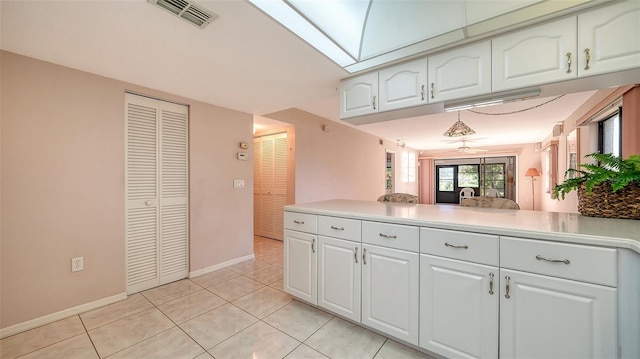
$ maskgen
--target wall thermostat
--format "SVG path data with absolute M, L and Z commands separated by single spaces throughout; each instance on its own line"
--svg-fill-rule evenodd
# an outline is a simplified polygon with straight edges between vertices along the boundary
M 239 145 L 240 148 L 244 149 L 248 149 L 249 147 L 248 143 L 246 142 L 240 142 Z
M 240 160 L 245 160 L 245 162 L 249 158 L 247 153 L 242 152 L 238 152 L 237 155 L 237 159 Z

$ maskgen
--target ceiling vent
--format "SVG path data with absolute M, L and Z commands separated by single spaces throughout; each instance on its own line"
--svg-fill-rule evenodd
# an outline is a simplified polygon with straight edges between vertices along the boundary
M 213 12 L 206 9 L 191 2 L 183 0 L 147 0 L 148 2 L 157 6 L 171 13 L 196 26 L 202 29 L 207 25 L 216 19 L 219 16 Z

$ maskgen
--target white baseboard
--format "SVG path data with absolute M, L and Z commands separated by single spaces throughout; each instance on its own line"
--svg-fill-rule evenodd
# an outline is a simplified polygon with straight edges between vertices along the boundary
M 255 259 L 255 254 L 249 255 L 233 259 L 219 264 L 198 270 L 189 273 L 189 278 L 191 278 L 207 274 L 220 269 L 242 262 L 249 260 Z
M 101 299 L 57 312 L 24 322 L 5 328 L 0 328 L 0 339 L 25 331 L 48 324 L 79 314 L 113 303 L 126 299 L 127 296 L 125 292 L 119 294 Z

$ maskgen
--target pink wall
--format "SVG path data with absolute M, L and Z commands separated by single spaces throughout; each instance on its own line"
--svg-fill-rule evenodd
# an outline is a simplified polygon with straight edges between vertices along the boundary
M 339 124 L 297 109 L 291 109 L 264 116 L 280 121 L 295 125 L 295 153 L 296 159 L 295 170 L 296 186 L 295 197 L 296 203 L 302 203 L 336 198 L 366 200 L 375 200 L 385 192 L 385 174 L 386 148 L 396 151 L 396 162 L 399 166 L 401 149 L 394 143 L 386 140 L 380 145 L 379 138 L 345 125 Z M 417 194 L 417 182 L 404 184 L 399 182 L 400 172 L 396 169 L 396 191 Z M 329 125 L 329 133 L 322 130 L 322 124 Z M 407 148 L 408 151 L 415 151 Z
M 250 161 L 236 161 L 239 141 L 252 142 L 252 115 L 234 111 L 182 98 L 6 52 L 1 52 L 1 192 L 2 200 L 0 250 L 0 329 L 122 293 L 125 289 L 124 184 L 124 94 L 128 90 L 190 105 L 190 271 L 198 270 L 253 253 L 252 202 L 252 165 Z M 70 272 L 70 258 L 84 255 L 85 271 Z M 232 190 L 234 178 L 247 180 L 246 190 Z

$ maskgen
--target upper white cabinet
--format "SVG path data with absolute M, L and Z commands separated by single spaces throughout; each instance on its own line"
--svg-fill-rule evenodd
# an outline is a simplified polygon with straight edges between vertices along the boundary
M 498 37 L 492 40 L 492 86 L 494 92 L 577 78 L 577 31 L 576 16 L 563 19 Z
M 640 1 L 634 0 L 614 4 L 606 7 L 578 15 L 578 73 L 581 77 L 640 67 Z
M 429 102 L 437 102 L 491 93 L 491 41 L 484 41 L 478 43 L 442 53 L 429 57 L 428 77 L 429 81 Z
M 385 111 L 410 107 L 427 103 L 427 58 L 390 67 L 379 71 L 378 75 L 379 81 L 379 111 Z
M 341 85 L 340 110 L 340 118 L 346 118 L 360 116 L 378 112 L 378 72 L 372 72 L 348 79 L 342 81 Z

